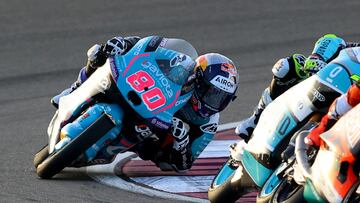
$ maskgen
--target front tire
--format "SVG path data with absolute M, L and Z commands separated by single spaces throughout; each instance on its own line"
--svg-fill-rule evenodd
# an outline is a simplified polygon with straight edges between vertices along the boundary
M 47 157 L 44 161 L 37 166 L 36 172 L 39 177 L 44 179 L 48 179 L 52 177 L 68 166 L 103 136 L 115 126 L 111 119 L 105 114 L 102 114 L 97 120 L 69 143 L 58 151 L 54 152 Z
M 250 191 L 247 190 L 242 187 L 241 184 L 244 175 L 248 173 L 243 169 L 241 165 L 234 165 L 234 161 L 230 158 L 222 167 L 214 178 L 208 190 L 208 199 L 213 203 L 234 202 L 240 198 L 241 196 Z
M 304 190 L 304 186 L 303 185 L 299 185 L 293 180 L 295 179 L 288 179 L 284 178 L 276 190 L 271 201 L 273 203 L 302 203 L 306 202 L 303 195 Z
M 281 183 L 284 178 L 284 176 L 289 169 L 294 164 L 295 160 L 294 160 L 290 162 L 284 162 L 271 174 L 262 187 L 260 191 L 257 196 L 256 202 L 259 203 L 268 203 L 273 197 L 275 193 L 275 192 Z
M 265 183 L 258 194 L 257 195 L 256 199 L 256 203 L 268 203 L 272 199 L 274 195 L 276 190 L 280 184 L 281 183 L 281 179 L 278 179 L 278 178 L 274 172 Z
M 39 164 L 43 162 L 49 155 L 49 146 L 47 145 L 45 145 L 42 149 L 37 152 L 34 157 L 33 163 L 35 167 L 36 168 L 37 168 Z

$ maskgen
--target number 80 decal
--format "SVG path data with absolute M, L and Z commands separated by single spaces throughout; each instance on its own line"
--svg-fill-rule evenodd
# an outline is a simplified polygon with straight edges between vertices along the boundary
M 139 71 L 131 75 L 126 78 L 126 82 L 136 91 L 141 94 L 142 92 L 141 97 L 143 101 L 149 110 L 152 111 L 162 106 L 166 103 L 166 99 L 163 93 L 160 88 L 156 87 L 154 87 L 155 83 L 154 79 L 146 72 L 142 70 Z

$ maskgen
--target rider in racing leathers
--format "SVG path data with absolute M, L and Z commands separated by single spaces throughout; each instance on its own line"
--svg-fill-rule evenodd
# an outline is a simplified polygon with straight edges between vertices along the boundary
M 132 151 L 137 152 L 141 159 L 151 160 L 157 164 L 162 170 L 168 170 L 171 168 L 176 171 L 181 172 L 191 168 L 193 162 L 213 138 L 216 131 L 219 120 L 219 112 L 223 110 L 235 97 L 238 81 L 238 76 L 236 68 L 232 61 L 223 55 L 213 53 L 203 55 L 198 57 L 195 49 L 192 57 L 195 65 L 194 73 L 189 79 L 189 83 L 183 91 L 193 91 L 192 96 L 182 109 L 176 112 L 173 119 L 173 125 L 170 131 L 171 136 L 164 139 L 160 139 L 154 135 L 149 137 L 137 145 Z M 51 100 L 52 104 L 57 107 L 60 98 L 72 92 L 78 87 L 99 67 L 103 65 L 108 57 L 127 53 L 140 39 L 140 37 L 115 37 L 107 41 L 105 45 L 95 45 L 88 50 L 88 62 L 86 66 L 80 70 L 78 79 L 70 88 L 65 90 Z M 113 150 L 120 144 L 117 139 L 110 143 L 110 145 L 99 151 L 97 155 L 87 162 L 86 164 L 106 163 L 111 162 L 119 151 Z M 161 44 L 171 44 L 172 39 L 162 38 Z
M 275 64 L 272 70 L 273 74 L 273 79 L 271 82 L 269 87 L 265 89 L 260 100 L 258 105 L 255 109 L 253 115 L 242 121 L 236 128 L 234 132 L 247 142 L 249 140 L 252 133 L 257 124 L 259 118 L 266 106 L 278 96 L 296 84 L 314 74 L 337 56 L 342 49 L 350 47 L 355 47 L 360 46 L 360 43 L 346 42 L 341 38 L 333 34 L 327 34 L 317 40 L 311 55 L 305 60 L 304 56 L 300 54 L 295 54 L 289 57 L 281 59 Z

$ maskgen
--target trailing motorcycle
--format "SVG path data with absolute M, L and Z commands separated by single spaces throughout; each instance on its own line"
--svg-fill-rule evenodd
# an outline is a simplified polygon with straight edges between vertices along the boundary
M 360 48 L 350 48 L 342 50 L 338 57 L 316 74 L 291 88 L 277 98 L 265 108 L 253 133 L 248 143 L 241 142 L 231 146 L 231 153 L 228 160 L 219 171 L 213 180 L 208 191 L 208 197 L 211 202 L 233 202 L 245 194 L 263 187 L 267 179 L 271 176 L 272 183 L 268 183 L 262 196 L 258 197 L 258 201 L 265 201 L 272 197 L 274 189 L 278 186 L 280 180 L 276 174 L 282 174 L 280 169 L 276 170 L 282 162 L 280 154 L 286 147 L 291 137 L 308 122 L 313 115 L 325 113 L 335 98 L 346 92 L 352 83 L 351 76 L 360 74 L 359 62 Z M 286 168 L 284 164 L 280 166 Z
M 322 141 L 319 149 L 315 151 L 316 155 L 313 152 L 309 157 L 309 151 L 308 147 L 304 142 L 304 138 L 308 133 L 303 133 L 297 138 L 295 150 L 296 160 L 291 168 L 281 180 L 279 185 L 275 192 L 271 202 L 295 203 L 299 202 L 313 202 L 317 203 L 332 202 L 336 203 L 360 202 L 360 183 L 359 174 L 360 168 L 359 164 L 360 142 L 360 131 L 359 127 L 360 119 L 359 115 L 360 111 L 360 106 L 359 104 L 340 119 L 331 129 L 320 135 Z
M 191 88 L 187 88 L 188 92 L 184 90 L 189 77 L 193 72 L 193 60 L 183 51 L 188 50 L 193 51 L 193 47 L 185 41 L 180 40 L 172 44 L 172 48 L 167 48 L 162 37 L 153 36 L 141 39 L 126 55 L 110 57 L 105 64 L 96 71 L 77 89 L 70 94 L 61 98 L 58 109 L 52 119 L 47 130 L 48 136 L 48 144 L 37 153 L 34 158 L 34 165 L 38 176 L 42 178 L 50 178 L 62 171 L 65 167 L 78 166 L 97 163 L 91 162 L 103 147 L 116 140 L 121 145 L 113 149 L 118 153 L 132 149 L 134 146 L 150 136 L 158 135 L 169 130 L 171 126 L 174 113 L 186 104 L 192 93 Z

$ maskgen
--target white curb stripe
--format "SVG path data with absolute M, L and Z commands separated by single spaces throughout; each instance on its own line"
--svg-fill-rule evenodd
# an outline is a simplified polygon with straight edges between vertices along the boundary
M 147 188 L 139 185 L 135 183 L 129 182 L 117 176 L 114 171 L 117 164 L 127 159 L 133 158 L 137 155 L 131 152 L 127 152 L 118 155 L 112 163 L 104 165 L 98 165 L 86 167 L 86 171 L 91 178 L 100 183 L 103 184 L 119 188 L 120 189 L 145 195 L 153 197 L 157 197 L 165 199 L 170 199 L 183 201 L 196 202 L 209 202 L 208 200 L 180 195 L 161 191 L 154 189 Z M 227 140 L 221 141 L 217 140 L 211 142 L 200 156 L 201 158 L 208 157 L 226 157 L 229 155 L 228 148 L 229 145 L 235 141 L 233 140 Z M 237 126 L 240 122 L 235 122 L 233 123 L 224 124 L 218 126 L 218 131 L 228 130 Z M 179 180 L 174 180 L 177 186 L 179 184 Z M 176 178 L 176 176 L 171 177 L 166 178 Z M 169 183 L 169 180 L 166 181 Z M 202 191 L 204 190 L 202 187 Z M 207 183 L 209 185 L 211 184 Z M 195 191 L 191 190 L 193 192 Z
M 135 181 L 163 191 L 174 193 L 200 192 L 207 192 L 208 189 L 214 177 L 214 175 L 210 175 L 206 176 L 164 176 L 142 177 L 138 177 L 130 178 Z M 177 183 L 175 184 L 168 184 L 170 183 Z
M 212 181 L 214 176 L 155 176 L 150 177 L 140 177 L 130 178 L 134 181 L 160 190 L 174 193 L 195 192 L 207 192 L 208 188 Z M 234 140 L 214 140 L 206 147 L 199 157 L 200 158 L 214 158 L 227 157 L 231 154 L 228 150 L 230 144 L 237 142 Z M 175 184 L 168 184 L 170 183 L 177 183 Z M 136 160 L 140 160 L 138 157 Z
M 137 184 L 130 182 L 126 181 L 115 175 L 114 170 L 118 162 L 120 162 L 125 159 L 132 158 L 136 154 L 129 152 L 119 154 L 113 162 L 109 164 L 103 165 L 98 165 L 86 167 L 86 171 L 91 178 L 100 183 L 106 185 L 111 186 L 127 191 L 138 193 L 152 197 L 156 197 L 166 199 L 194 202 L 201 203 L 210 202 L 203 199 L 179 195 L 166 192 L 159 191 L 154 189 L 146 188 Z

